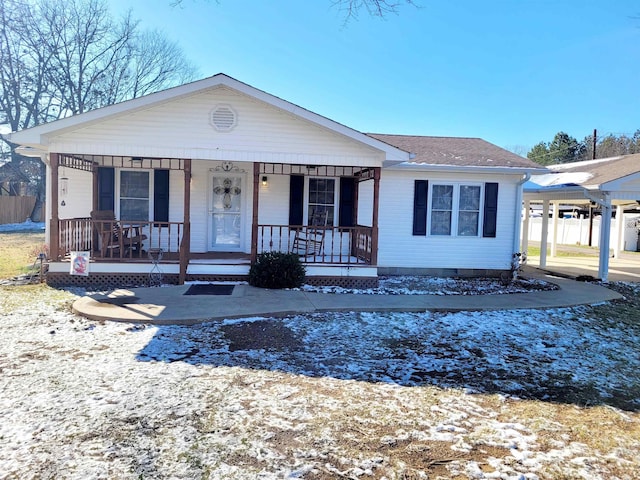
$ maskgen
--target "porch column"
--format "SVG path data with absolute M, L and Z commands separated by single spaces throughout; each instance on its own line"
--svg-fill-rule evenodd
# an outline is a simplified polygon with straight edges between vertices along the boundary
M 184 206 L 183 217 L 184 225 L 182 241 L 180 247 L 180 261 L 179 284 L 182 285 L 186 281 L 186 277 L 190 254 L 190 206 L 191 166 L 191 159 L 184 159 L 184 197 L 183 202 Z
M 610 199 L 610 195 L 605 193 L 602 205 L 602 210 L 600 229 L 600 242 L 599 246 L 600 250 L 599 255 L 599 270 L 598 275 L 601 280 L 606 282 L 608 278 L 609 262 L 610 237 L 612 208 Z
M 524 215 L 522 232 L 521 237 L 521 250 L 519 251 L 526 253 L 528 249 L 528 245 L 530 224 L 530 200 L 524 200 Z
M 543 268 L 546 267 L 547 255 L 548 228 L 549 218 L 549 200 L 543 200 L 542 221 L 542 226 L 540 248 L 540 253 L 539 266 Z
M 50 153 L 51 179 L 51 183 L 50 192 L 51 196 L 50 200 L 51 216 L 49 227 L 50 236 L 49 241 L 50 255 L 52 260 L 58 260 L 60 254 L 59 251 L 59 181 L 59 153 Z
M 616 259 L 620 258 L 620 254 L 624 249 L 624 210 L 623 206 L 619 205 L 616 208 L 616 220 L 617 240 L 614 246 L 614 256 Z
M 557 244 L 559 216 L 559 202 L 553 202 L 553 228 L 551 250 L 551 257 L 557 257 Z
M 377 265 L 378 249 L 379 227 L 379 200 L 380 196 L 379 192 L 380 186 L 381 167 L 374 167 L 373 207 L 372 216 L 372 227 L 371 250 L 371 265 Z
M 252 265 L 257 261 L 258 244 L 258 220 L 259 198 L 260 163 L 254 161 L 253 168 L 253 204 L 251 238 L 251 244 L 250 261 Z

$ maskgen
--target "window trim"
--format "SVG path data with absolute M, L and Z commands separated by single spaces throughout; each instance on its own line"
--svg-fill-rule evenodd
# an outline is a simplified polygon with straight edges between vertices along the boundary
M 485 182 L 472 182 L 458 181 L 430 180 L 428 186 L 427 231 L 427 235 L 431 237 L 436 237 L 449 238 L 453 237 L 466 238 L 483 238 L 485 187 Z M 476 235 L 459 235 L 458 231 L 460 211 L 460 186 L 471 186 L 480 188 L 479 195 L 479 203 L 477 231 Z M 436 186 L 449 186 L 453 187 L 453 193 L 451 215 L 450 234 L 432 234 L 432 228 L 433 208 L 434 204 L 433 193 Z

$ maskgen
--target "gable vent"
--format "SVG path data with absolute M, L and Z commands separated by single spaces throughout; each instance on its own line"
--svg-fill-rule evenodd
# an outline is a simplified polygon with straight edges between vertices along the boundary
M 212 125 L 217 131 L 224 132 L 230 131 L 236 126 L 237 120 L 236 112 L 228 105 L 217 105 L 212 111 L 210 120 Z

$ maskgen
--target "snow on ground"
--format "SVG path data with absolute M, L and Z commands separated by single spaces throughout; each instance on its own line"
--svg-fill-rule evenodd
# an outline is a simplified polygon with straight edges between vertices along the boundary
M 45 222 L 32 222 L 31 220 L 27 219 L 28 220 L 22 223 L 6 224 L 0 224 L 0 232 L 9 232 L 32 231 L 45 231 Z
M 639 428 L 640 360 L 637 355 L 640 327 L 610 321 L 602 326 L 586 319 L 583 308 L 500 312 L 399 314 L 347 313 L 228 320 L 187 327 L 97 323 L 73 315 L 67 310 L 72 293 L 40 288 L 27 305 L 7 308 L 0 316 L 0 478 L 127 479 L 425 478 L 584 479 L 624 478 L 611 474 L 611 468 L 640 468 L 637 458 L 640 441 L 623 442 L 604 427 L 597 435 L 611 436 L 609 451 L 597 451 L 562 428 L 563 416 L 586 414 L 575 403 L 609 404 L 601 414 L 621 428 Z M 555 413 L 525 422 L 514 411 L 531 407 L 512 395 L 546 400 L 543 407 Z
M 555 285 L 540 279 L 519 277 L 506 285 L 497 278 L 487 278 L 483 277 L 463 278 L 397 275 L 399 276 L 380 276 L 378 288 L 364 289 L 350 289 L 337 286 L 317 286 L 305 285 L 299 290 L 331 294 L 341 294 L 345 293 L 356 294 L 409 295 L 487 295 L 521 293 L 534 291 L 555 290 L 559 288 Z

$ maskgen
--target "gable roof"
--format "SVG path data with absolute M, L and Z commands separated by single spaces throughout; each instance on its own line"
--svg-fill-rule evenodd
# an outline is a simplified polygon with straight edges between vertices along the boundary
M 548 166 L 549 169 L 576 184 L 587 187 L 597 187 L 634 175 L 640 174 L 640 154 L 635 154 L 578 162 L 554 165 Z
M 544 167 L 526 158 L 522 157 L 479 138 L 394 135 L 369 133 L 367 135 L 416 155 L 409 164 L 419 166 L 438 166 L 486 168 L 490 169 L 505 168 L 527 171 L 547 171 Z
M 219 73 L 211 77 L 185 84 L 158 92 L 61 119 L 9 134 L 11 142 L 42 151 L 47 151 L 48 137 L 75 130 L 122 115 L 126 115 L 138 111 L 147 109 L 160 104 L 181 99 L 214 88 L 224 86 L 232 89 L 329 130 L 384 152 L 388 161 L 404 161 L 410 158 L 409 153 L 395 146 L 378 140 L 365 134 L 325 117 L 223 74 Z

